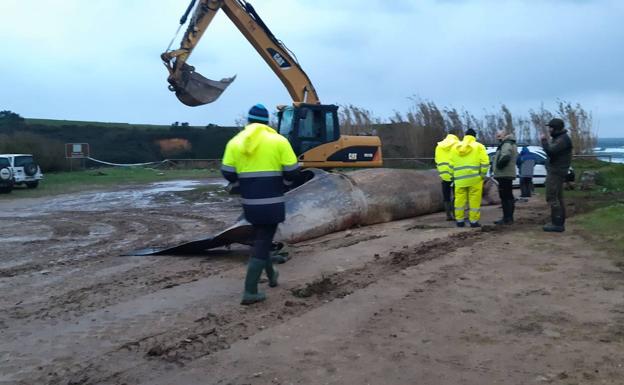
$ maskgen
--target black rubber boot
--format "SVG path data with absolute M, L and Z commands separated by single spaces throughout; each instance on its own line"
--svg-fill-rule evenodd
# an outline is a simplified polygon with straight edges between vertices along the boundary
M 241 303 L 243 305 L 248 305 L 263 301 L 267 298 L 264 293 L 258 291 L 258 282 L 263 271 L 266 267 L 266 262 L 267 261 L 255 258 L 250 258 L 248 265 L 243 297 Z
M 509 216 L 509 224 L 513 224 L 514 220 L 515 204 L 515 199 L 509 201 L 509 210 L 510 211 Z
M 560 210 L 553 208 L 551 211 L 551 219 L 552 223 L 547 225 L 543 226 L 543 231 L 548 232 L 565 232 L 564 222 L 564 218 Z
M 501 219 L 494 221 L 494 224 L 497 225 L 502 225 L 507 224 L 507 222 L 509 214 L 508 205 L 506 200 L 502 200 L 501 203 L 503 213 L 503 217 Z
M 454 215 L 454 208 L 452 202 L 444 202 L 445 209 L 446 215 L 446 220 L 449 221 L 453 221 L 455 220 Z
M 495 226 L 496 225 L 505 225 L 512 224 L 513 222 L 513 208 L 515 204 L 514 201 L 506 200 L 505 200 L 501 202 L 501 203 L 503 211 L 503 216 L 500 220 L 494 221 Z
M 269 282 L 269 286 L 272 287 L 276 287 L 278 286 L 278 282 L 279 272 L 275 268 L 271 259 L 269 259 L 266 263 L 265 269 L 266 271 Z
M 548 232 L 564 232 L 565 230 L 564 226 L 557 225 L 553 224 L 548 224 L 544 226 L 543 227 L 543 231 Z

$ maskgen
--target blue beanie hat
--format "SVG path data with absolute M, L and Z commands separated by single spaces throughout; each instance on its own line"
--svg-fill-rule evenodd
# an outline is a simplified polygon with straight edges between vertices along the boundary
M 257 121 L 265 123 L 269 123 L 269 114 L 267 109 L 261 104 L 256 104 L 249 110 L 248 117 L 248 121 Z

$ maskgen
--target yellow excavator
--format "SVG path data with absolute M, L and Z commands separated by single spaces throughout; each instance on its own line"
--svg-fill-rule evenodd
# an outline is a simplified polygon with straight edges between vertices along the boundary
M 303 167 L 329 168 L 344 167 L 382 167 L 381 140 L 375 136 L 346 136 L 340 134 L 338 115 L 338 106 L 321 104 L 315 88 L 290 50 L 279 40 L 272 33 L 249 2 L 242 0 L 192 0 L 180 21 L 179 32 L 194 8 L 193 14 L 181 42 L 180 49 L 170 50 L 174 37 L 165 53 L 160 55 L 169 72 L 169 89 L 174 92 L 180 101 L 189 106 L 197 106 L 214 102 L 235 78 L 226 78 L 219 81 L 210 80 L 197 73 L 194 68 L 186 63 L 190 55 L 211 22 L 221 8 L 224 12 L 251 44 L 283 83 L 293 100 L 293 105 L 278 106 L 278 132 L 288 138 Z

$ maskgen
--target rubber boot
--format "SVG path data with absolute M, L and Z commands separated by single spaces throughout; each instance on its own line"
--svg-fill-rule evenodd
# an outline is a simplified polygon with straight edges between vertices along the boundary
M 273 263 L 271 259 L 267 260 L 265 268 L 269 282 L 269 287 L 276 287 L 278 286 L 278 282 L 279 272 L 274 267 Z
M 514 222 L 515 203 L 515 199 L 509 201 L 509 224 L 513 224 Z
M 452 202 L 444 202 L 445 209 L 446 215 L 446 220 L 449 221 L 453 221 L 455 220 L 454 215 L 454 207 L 452 204 Z
M 515 200 L 506 200 L 502 202 L 503 214 L 503 218 L 494 222 L 494 224 L 499 225 L 506 225 L 513 224 L 513 214 L 515 206 Z
M 559 210 L 553 208 L 552 210 L 551 208 L 551 219 L 552 223 L 547 225 L 543 226 L 543 231 L 548 232 L 564 232 L 565 230 L 563 217 L 559 211 Z
M 258 282 L 263 271 L 266 267 L 266 262 L 267 261 L 251 257 L 249 261 L 245 281 L 244 294 L 241 303 L 243 305 L 248 305 L 263 301 L 267 298 L 264 293 L 258 291 Z
M 496 225 L 502 225 L 507 224 L 509 216 L 509 208 L 508 201 L 506 200 L 502 200 L 504 201 L 501 201 L 503 216 L 501 219 L 494 221 L 495 226 Z

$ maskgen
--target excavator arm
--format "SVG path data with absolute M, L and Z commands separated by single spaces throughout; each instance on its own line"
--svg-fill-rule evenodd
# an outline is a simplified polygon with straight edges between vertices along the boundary
M 165 52 L 161 56 L 169 72 L 169 78 L 170 88 L 184 104 L 191 106 L 203 105 L 215 101 L 235 77 L 215 81 L 208 79 L 195 72 L 194 68 L 186 63 L 193 50 L 220 9 L 222 10 L 251 44 L 279 78 L 287 89 L 294 103 L 320 104 L 319 98 L 310 80 L 293 55 L 282 42 L 275 37 L 250 4 L 243 0 L 199 0 L 183 38 L 179 49 Z M 195 5 L 196 0 L 192 0 L 185 14 L 180 21 L 181 25 L 185 23 L 188 16 Z
M 221 8 L 280 79 L 288 91 L 293 101 L 293 105 L 279 107 L 277 128 L 280 134 L 288 138 L 303 167 L 331 168 L 338 167 L 382 167 L 381 141 L 377 136 L 341 136 L 337 111 L 339 106 L 321 104 L 315 89 L 307 75 L 303 70 L 292 53 L 275 37 L 250 4 L 244 0 L 192 0 L 180 22 L 181 27 L 191 13 L 195 9 L 178 50 L 164 52 L 161 56 L 169 72 L 169 87 L 185 105 L 196 106 L 214 102 L 234 79 L 234 77 L 216 81 L 208 79 L 197 73 L 193 67 L 187 64 L 187 60 L 217 13 Z

